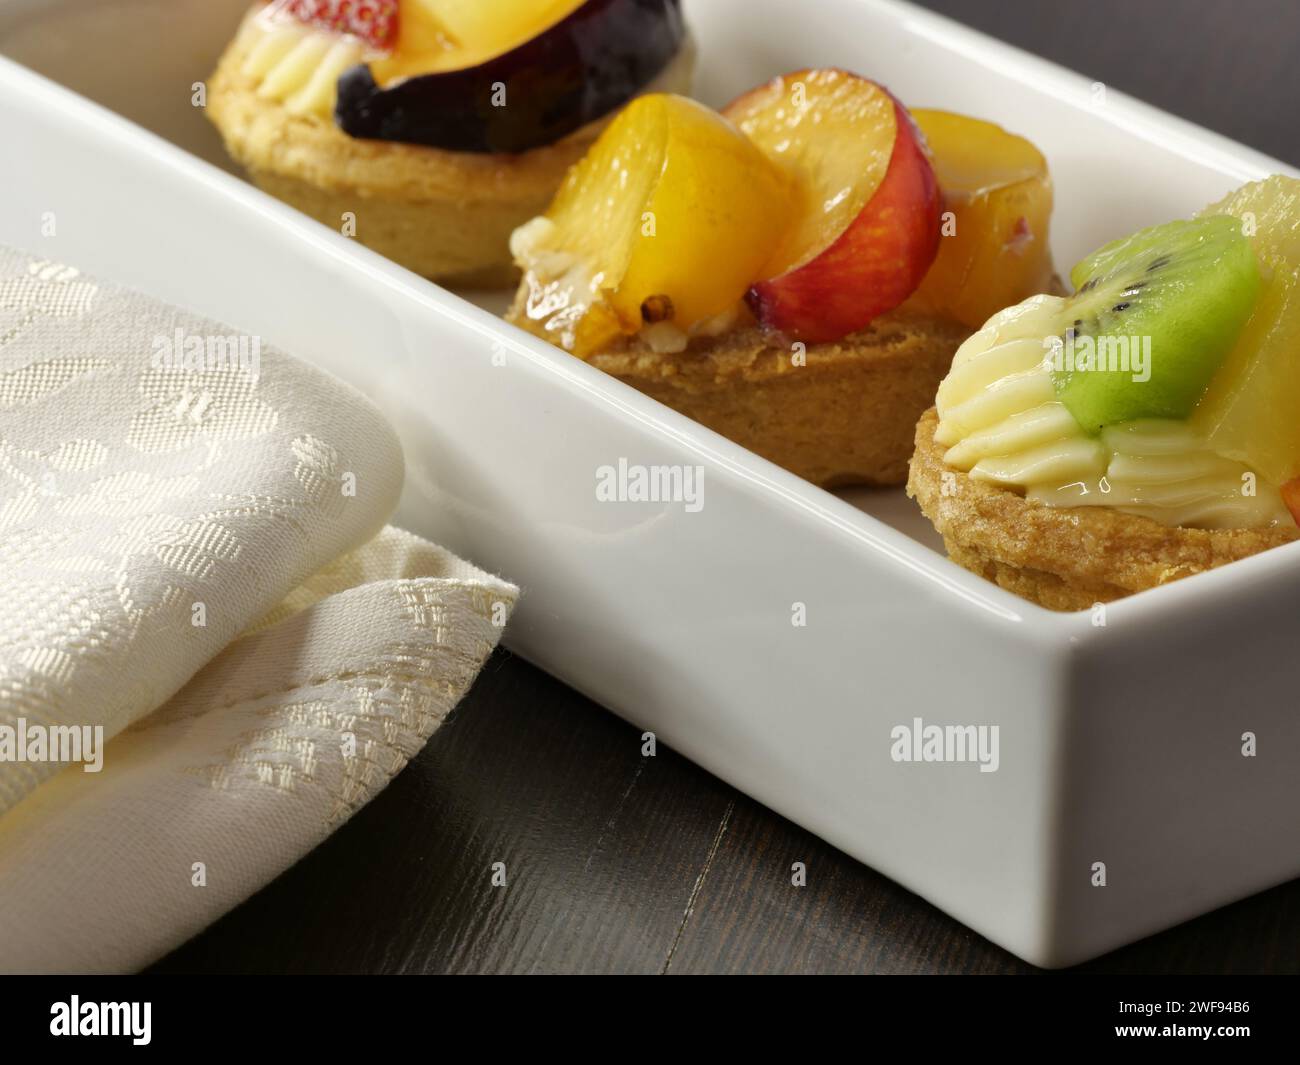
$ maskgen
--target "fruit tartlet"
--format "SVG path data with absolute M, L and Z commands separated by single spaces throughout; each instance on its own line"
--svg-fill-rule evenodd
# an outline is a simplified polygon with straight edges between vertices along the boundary
M 587 150 L 612 112 L 642 91 L 689 91 L 694 51 L 674 0 L 270 0 L 251 7 L 209 82 L 207 110 L 231 154 L 263 189 L 337 230 L 350 222 L 356 239 L 420 274 L 455 285 L 512 285 L 518 279 L 509 262 L 510 231 L 545 208 L 568 168 Z
M 822 486 L 903 483 L 915 425 L 960 343 L 996 308 L 1050 286 L 1053 274 L 1046 243 L 1052 191 L 1044 159 L 1031 144 L 987 122 L 943 112 L 908 111 L 881 85 L 841 70 L 807 70 L 779 77 L 737 99 L 720 113 L 671 93 L 644 95 L 625 107 L 570 173 L 546 212 L 515 231 L 510 245 L 524 276 L 508 319 L 786 468 Z
M 943 537 L 950 557 L 969 569 L 1049 609 L 1079 610 L 1219 566 L 1297 539 L 1300 516 L 1300 423 L 1292 407 L 1300 392 L 1300 181 L 1277 175 L 1234 192 L 1193 219 L 1166 223 L 1115 241 L 1082 260 L 1071 272 L 1074 296 L 1038 295 L 996 314 L 960 348 L 929 412 L 919 421 L 908 489 Z

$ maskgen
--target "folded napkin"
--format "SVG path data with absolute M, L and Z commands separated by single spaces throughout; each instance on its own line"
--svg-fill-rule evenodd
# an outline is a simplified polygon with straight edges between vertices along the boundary
M 142 967 L 210 922 L 295 861 L 383 787 L 447 716 L 495 646 L 518 589 L 385 522 L 396 503 L 404 471 L 398 442 L 377 411 L 349 387 L 247 335 L 52 263 L 0 249 L 0 971 L 119 971 Z

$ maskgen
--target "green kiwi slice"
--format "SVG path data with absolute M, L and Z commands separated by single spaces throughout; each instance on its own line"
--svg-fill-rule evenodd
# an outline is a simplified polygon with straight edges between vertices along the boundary
M 1250 243 L 1241 231 L 1240 221 L 1229 217 L 1208 217 L 1156 226 L 1107 244 L 1077 264 L 1070 273 L 1077 292 L 1064 303 L 1061 344 L 1053 353 L 1052 377 L 1058 398 L 1086 431 L 1096 434 L 1105 426 L 1141 418 L 1187 418 L 1251 314 L 1260 283 L 1259 268 Z

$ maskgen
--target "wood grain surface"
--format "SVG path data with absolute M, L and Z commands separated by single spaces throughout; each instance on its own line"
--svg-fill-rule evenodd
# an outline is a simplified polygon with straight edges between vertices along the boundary
M 510 653 L 499 650 L 451 720 L 389 788 L 317 850 L 244 905 L 155 966 L 157 972 L 1023 973 L 1036 971 L 882 876 L 860 865 L 661 746 L 655 758 L 642 757 L 640 733 Z M 980 3 L 930 0 L 929 6 L 1291 163 L 1300 165 L 1300 4 L 1294 0 L 1093 0 L 1089 4 L 1019 0 Z M 1300 882 L 1293 882 L 1099 959 L 1081 970 L 1114 973 L 1300 973 Z M 807 886 L 791 884 L 793 862 L 806 863 Z M 492 865 L 505 863 L 506 887 L 492 887 Z

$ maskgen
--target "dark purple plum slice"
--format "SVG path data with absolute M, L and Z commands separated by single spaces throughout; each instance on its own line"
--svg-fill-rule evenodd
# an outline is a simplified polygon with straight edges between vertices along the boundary
M 679 50 L 686 34 L 678 0 L 588 0 L 563 19 L 520 46 L 475 67 L 406 78 L 387 88 L 378 86 L 368 65 L 353 66 L 339 78 L 335 119 L 340 128 L 352 137 L 403 142 L 457 151 L 517 153 L 551 143 L 618 108 L 656 77 Z M 504 106 L 495 105 L 504 86 Z

